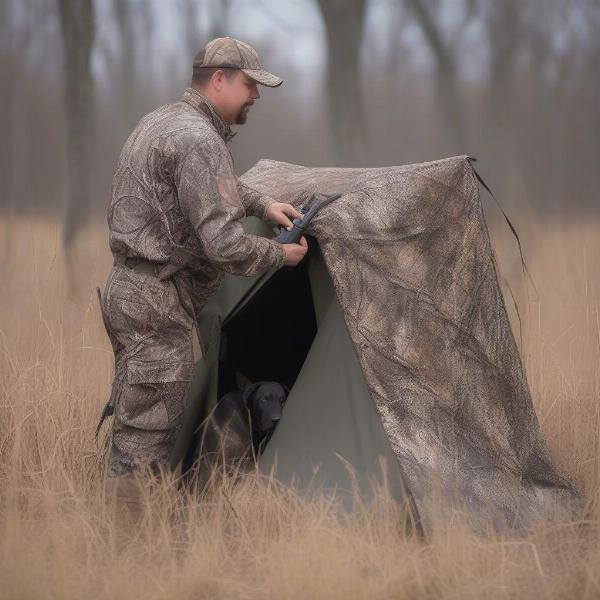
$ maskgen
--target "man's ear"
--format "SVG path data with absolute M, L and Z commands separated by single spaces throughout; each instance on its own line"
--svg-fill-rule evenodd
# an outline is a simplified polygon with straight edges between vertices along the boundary
M 221 91 L 223 86 L 225 75 L 224 71 L 218 68 L 212 75 L 210 80 L 212 84 L 216 90 Z

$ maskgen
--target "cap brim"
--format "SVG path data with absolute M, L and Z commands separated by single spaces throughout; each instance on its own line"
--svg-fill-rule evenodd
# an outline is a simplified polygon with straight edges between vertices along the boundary
M 283 83 L 283 79 L 280 78 L 264 70 L 246 69 L 241 69 L 244 73 L 257 82 L 263 85 L 270 87 L 277 87 Z

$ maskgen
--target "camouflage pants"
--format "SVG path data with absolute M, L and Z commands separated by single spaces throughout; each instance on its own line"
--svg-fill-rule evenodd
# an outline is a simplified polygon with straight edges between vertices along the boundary
M 181 304 L 179 293 L 171 279 L 162 281 L 156 277 L 118 265 L 113 267 L 107 281 L 101 304 L 104 323 L 115 354 L 115 375 L 112 387 L 111 402 L 115 408 L 109 462 L 109 474 L 117 476 L 130 473 L 142 464 L 166 465 L 185 416 L 193 371 L 192 329 L 194 320 Z
M 111 443 L 109 459 L 109 474 L 114 475 L 122 475 L 130 473 L 144 463 L 168 466 L 170 456 L 183 422 L 190 385 L 190 382 L 175 382 L 130 384 L 124 381 L 119 387 L 111 436 Z

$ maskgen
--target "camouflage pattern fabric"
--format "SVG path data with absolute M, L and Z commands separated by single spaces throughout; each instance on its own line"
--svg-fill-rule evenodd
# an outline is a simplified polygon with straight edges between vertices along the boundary
M 237 68 L 259 83 L 269 87 L 276 87 L 284 83 L 281 78 L 265 70 L 255 49 L 245 42 L 229 37 L 212 39 L 196 57 L 193 64 L 194 67 L 210 68 L 221 67 Z
M 520 355 L 513 335 L 498 282 L 496 265 L 481 204 L 476 177 L 469 157 L 459 156 L 432 162 L 385 168 L 311 168 L 263 159 L 242 177 L 245 184 L 297 206 L 309 204 L 313 193 L 343 193 L 342 197 L 320 211 L 306 232 L 318 240 L 368 387 L 393 450 L 403 470 L 425 524 L 434 512 L 431 502 L 436 497 L 444 509 L 460 508 L 471 512 L 471 523 L 491 515 L 499 524 L 528 524 L 538 517 L 580 508 L 580 493 L 555 467 L 536 417 Z
M 249 277 L 284 264 L 283 246 L 273 240 L 244 233 L 240 219 L 248 214 L 263 218 L 273 199 L 238 181 L 234 173 L 232 157 L 226 144 L 234 135 L 228 124 L 208 99 L 192 88 L 187 88 L 181 101 L 163 106 L 143 117 L 130 136 L 122 150 L 113 181 L 111 202 L 107 213 L 110 236 L 110 247 L 115 259 L 102 296 L 102 309 L 105 325 L 115 353 L 115 376 L 112 393 L 115 410 L 110 467 L 111 473 L 117 475 L 130 471 L 143 461 L 165 462 L 180 426 L 193 369 L 192 330 L 196 316 L 219 286 L 225 272 Z M 143 270 L 128 267 L 137 260 L 156 268 Z

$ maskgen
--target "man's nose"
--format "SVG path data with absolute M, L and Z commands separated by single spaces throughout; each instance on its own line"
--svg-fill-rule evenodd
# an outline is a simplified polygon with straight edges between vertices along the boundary
M 254 86 L 252 97 L 254 99 L 259 99 L 260 97 L 260 95 L 257 86 Z

